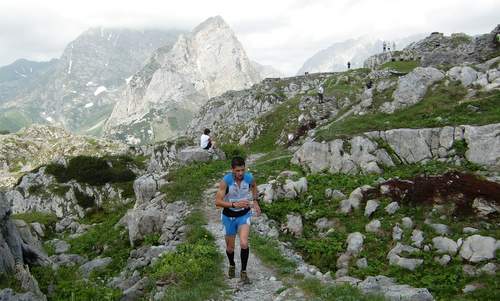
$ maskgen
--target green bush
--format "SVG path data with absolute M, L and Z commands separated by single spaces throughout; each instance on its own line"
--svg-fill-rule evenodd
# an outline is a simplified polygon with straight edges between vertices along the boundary
M 224 152 L 227 158 L 230 159 L 237 156 L 243 157 L 245 160 L 247 156 L 247 153 L 245 149 L 241 146 L 237 144 L 224 144 L 226 145 L 221 145 L 220 147 Z
M 86 156 L 78 156 L 69 160 L 67 167 L 56 163 L 49 164 L 46 168 L 46 172 L 53 175 L 59 183 L 65 183 L 72 179 L 73 179 L 81 183 L 85 183 L 96 186 L 101 186 L 107 183 L 127 182 L 134 180 L 136 176 L 127 166 L 134 160 L 130 158 L 123 156 L 113 158 L 113 160 L 109 159 Z
M 79 190 L 80 189 L 75 189 L 74 191 L 75 197 L 77 201 L 77 204 L 81 206 L 81 207 L 85 209 L 94 207 L 96 205 L 94 197 L 86 194 L 86 193 Z

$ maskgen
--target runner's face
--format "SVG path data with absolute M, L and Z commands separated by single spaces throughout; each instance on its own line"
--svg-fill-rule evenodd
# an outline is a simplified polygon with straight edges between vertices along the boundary
M 237 166 L 233 168 L 232 167 L 232 171 L 234 175 L 237 180 L 242 180 L 245 172 L 245 166 Z

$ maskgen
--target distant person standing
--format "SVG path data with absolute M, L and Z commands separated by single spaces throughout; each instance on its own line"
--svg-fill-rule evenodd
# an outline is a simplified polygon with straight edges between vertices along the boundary
M 351 66 L 351 64 L 348 60 L 347 65 L 347 69 L 349 70 Z
M 210 130 L 209 129 L 205 129 L 201 137 L 200 138 L 200 146 L 202 149 L 209 150 L 213 148 L 215 148 L 215 144 L 212 140 L 209 134 L 210 134 Z
M 320 84 L 317 89 L 318 97 L 319 99 L 319 103 L 323 103 L 324 90 L 323 85 L 324 84 Z
M 366 88 L 369 89 L 371 89 L 373 85 L 373 83 L 371 79 L 366 83 Z
M 387 45 L 385 41 L 383 43 L 383 52 L 386 52 L 386 49 Z

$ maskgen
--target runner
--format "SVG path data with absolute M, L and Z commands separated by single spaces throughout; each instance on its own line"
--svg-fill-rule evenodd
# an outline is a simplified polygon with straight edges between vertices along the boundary
M 241 259 L 241 271 L 240 275 L 241 281 L 245 284 L 251 283 L 247 275 L 246 269 L 249 255 L 249 249 L 248 240 L 250 229 L 252 210 L 255 212 L 256 216 L 260 215 L 260 208 L 258 202 L 258 194 L 255 180 L 250 172 L 245 172 L 245 160 L 240 157 L 233 157 L 231 164 L 232 171 L 225 175 L 219 185 L 219 189 L 216 196 L 216 206 L 224 208 L 221 214 L 221 220 L 224 227 L 226 246 L 226 252 L 229 262 L 229 278 L 235 277 L 235 269 L 234 254 L 236 234 L 239 234 L 241 251 L 240 255 Z

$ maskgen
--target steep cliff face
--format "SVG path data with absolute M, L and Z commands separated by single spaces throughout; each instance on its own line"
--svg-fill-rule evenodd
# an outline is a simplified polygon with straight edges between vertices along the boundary
M 237 39 L 233 32 L 221 17 L 213 17 L 200 24 L 190 34 L 180 36 L 170 52 L 160 48 L 153 56 L 147 66 L 135 75 L 128 85 L 121 101 L 117 103 L 106 125 L 106 134 L 111 137 L 124 139 L 132 143 L 136 143 L 162 139 L 174 136 L 187 125 L 193 114 L 211 97 L 217 96 L 228 90 L 238 90 L 247 88 L 260 80 L 260 75 L 248 58 L 241 44 Z

